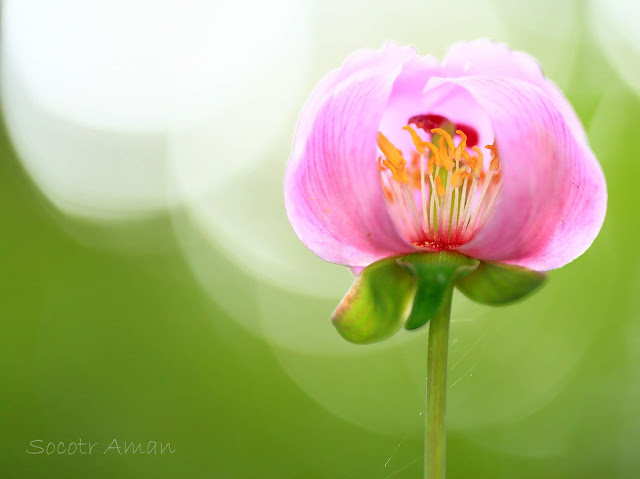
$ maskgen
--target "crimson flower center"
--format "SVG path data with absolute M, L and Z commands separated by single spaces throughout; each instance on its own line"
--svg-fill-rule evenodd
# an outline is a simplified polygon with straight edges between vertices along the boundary
M 452 124 L 445 119 L 435 128 L 423 121 L 415 121 L 421 117 L 411 117 L 404 129 L 410 134 L 415 150 L 410 151 L 411 161 L 407 162 L 402 152 L 398 149 L 379 131 L 376 142 L 383 155 L 378 159 L 382 189 L 395 226 L 405 239 L 417 247 L 431 250 L 454 249 L 470 241 L 487 221 L 495 207 L 500 195 L 502 177 L 498 149 L 495 142 L 484 147 L 491 153 L 491 160 L 487 168 L 484 167 L 484 156 L 482 150 L 476 145 L 477 135 L 473 129 L 459 125 L 454 133 Z M 426 140 L 412 127 L 411 122 L 426 134 Z M 475 138 L 469 138 L 465 131 L 474 133 Z

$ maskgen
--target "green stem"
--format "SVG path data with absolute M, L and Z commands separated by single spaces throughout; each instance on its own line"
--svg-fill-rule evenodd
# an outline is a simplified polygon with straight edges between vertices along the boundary
M 425 428 L 425 479 L 445 479 L 446 459 L 446 437 L 445 422 L 446 400 L 448 343 L 451 306 L 453 289 L 452 287 L 440 310 L 430 319 L 428 347 L 427 382 Z

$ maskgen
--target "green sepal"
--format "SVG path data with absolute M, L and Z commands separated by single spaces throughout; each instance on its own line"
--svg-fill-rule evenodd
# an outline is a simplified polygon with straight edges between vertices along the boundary
M 349 290 L 332 315 L 332 322 L 342 337 L 350 342 L 358 344 L 366 344 L 381 341 L 390 337 L 400 329 L 407 315 L 416 290 L 416 278 L 408 271 L 396 262 L 397 256 L 380 260 L 366 267 L 355 279 Z
M 452 290 L 456 281 L 472 273 L 480 262 L 477 260 L 456 252 L 420 252 L 407 255 L 400 258 L 396 261 L 417 277 L 417 288 L 411 312 L 405 323 L 405 328 L 409 330 L 416 329 L 422 326 L 440 310 L 447 299 L 452 294 Z
M 476 302 L 488 305 L 505 305 L 521 299 L 529 295 L 541 286 L 546 278 L 546 274 L 521 267 L 502 263 L 488 262 L 482 261 L 478 267 L 469 275 L 457 281 L 456 286 L 464 295 Z

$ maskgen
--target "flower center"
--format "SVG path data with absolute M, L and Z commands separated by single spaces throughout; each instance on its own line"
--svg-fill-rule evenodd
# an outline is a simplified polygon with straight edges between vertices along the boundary
M 402 153 L 379 131 L 376 142 L 383 155 L 379 159 L 382 188 L 396 227 L 416 247 L 433 250 L 454 249 L 471 240 L 489 217 L 496 205 L 501 187 L 501 176 L 499 153 L 495 143 L 485 146 L 492 156 L 489 165 L 485 171 L 483 152 L 476 144 L 478 137 L 474 129 L 460 124 L 454 134 L 454 127 L 446 118 L 433 115 L 423 115 L 410 118 L 408 124 L 403 127 L 411 136 L 416 151 L 411 151 L 411 162 L 407 163 Z M 430 139 L 424 140 L 411 124 L 424 131 Z M 432 121 L 437 121 L 438 127 L 433 127 Z M 459 141 L 454 144 L 455 136 Z

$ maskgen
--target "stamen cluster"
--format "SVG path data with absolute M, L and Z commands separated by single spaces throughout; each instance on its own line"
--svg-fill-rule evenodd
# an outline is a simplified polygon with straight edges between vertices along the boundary
M 495 143 L 484 147 L 491 152 L 491 160 L 485 172 L 483 151 L 475 145 L 467 152 L 467 136 L 460 128 L 454 132 L 459 138 L 456 146 L 451 133 L 443 128 L 434 128 L 425 131 L 430 137 L 429 141 L 424 140 L 410 124 L 403 127 L 411 136 L 416 149 L 412 154 L 411 163 L 407 163 L 402 154 L 382 133 L 378 132 L 377 143 L 384 156 L 379 158 L 382 187 L 397 228 L 415 246 L 431 249 L 452 249 L 469 241 L 486 221 L 497 203 L 501 184 L 500 159 Z

